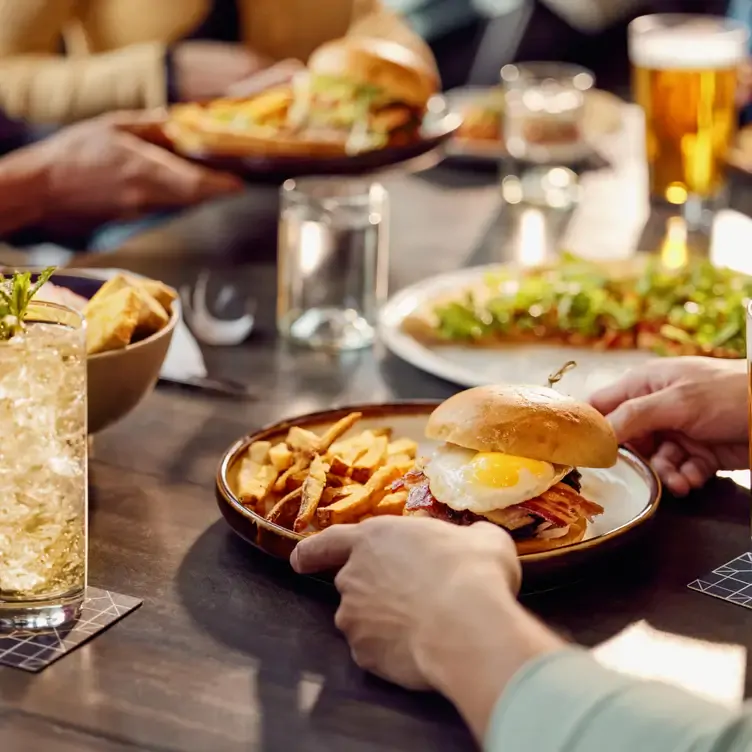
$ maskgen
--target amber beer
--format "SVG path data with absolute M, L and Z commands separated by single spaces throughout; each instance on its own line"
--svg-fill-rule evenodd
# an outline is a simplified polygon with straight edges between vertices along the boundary
M 725 181 L 725 159 L 736 133 L 737 115 L 735 99 L 738 66 L 746 54 L 748 38 L 746 27 L 723 18 L 667 14 L 639 17 L 629 25 L 629 50 L 633 71 L 634 98 L 645 112 L 647 157 L 651 195 L 676 204 L 683 204 L 690 198 L 711 199 L 719 193 Z

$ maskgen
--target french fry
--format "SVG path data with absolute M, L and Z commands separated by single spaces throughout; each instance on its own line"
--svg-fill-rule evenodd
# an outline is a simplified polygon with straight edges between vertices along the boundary
M 387 465 L 376 470 L 363 487 L 357 489 L 352 493 L 326 507 L 318 509 L 317 516 L 319 525 L 323 528 L 336 524 L 354 521 L 364 514 L 368 513 L 375 504 L 373 500 L 374 495 L 385 488 L 401 475 L 397 467 Z
M 349 479 L 336 475 L 328 471 L 327 476 L 327 481 L 326 485 L 329 487 L 336 488 L 340 487 L 346 484 Z
M 313 459 L 306 478 L 302 486 L 302 495 L 300 507 L 292 529 L 296 532 L 302 532 L 309 526 L 315 515 L 327 482 L 327 473 L 330 466 L 317 454 Z
M 277 471 L 272 465 L 262 465 L 254 461 L 248 455 L 243 458 L 237 477 L 237 484 L 238 498 L 244 505 L 254 509 L 266 498 L 271 491 L 277 477 Z
M 289 429 L 286 441 L 289 448 L 295 452 L 312 454 L 317 453 L 320 440 L 318 435 L 305 429 L 295 426 Z
M 293 464 L 278 477 L 274 483 L 273 490 L 278 493 L 284 492 L 286 490 L 288 478 L 304 470 L 309 466 L 311 457 L 307 455 L 303 455 L 294 460 Z
M 417 454 L 418 446 L 417 442 L 406 438 L 402 438 L 393 442 L 388 445 L 387 454 L 390 459 L 395 456 L 405 455 L 411 459 L 415 459 Z
M 287 527 L 292 523 L 297 514 L 297 510 L 300 504 L 300 499 L 302 495 L 302 486 L 286 495 L 275 504 L 267 516 L 268 521 Z
M 363 486 L 359 484 L 352 484 L 337 488 L 327 487 L 322 494 L 322 498 L 319 504 L 319 508 L 329 505 L 351 494 Z
M 337 455 L 336 455 L 330 459 L 330 469 L 333 476 L 347 477 L 352 469 L 350 464 L 345 461 L 344 459 Z
M 408 491 L 400 491 L 385 495 L 380 502 L 373 508 L 372 512 L 373 516 L 390 515 L 402 516 L 407 499 Z
M 353 465 L 351 473 L 351 477 L 357 482 L 366 483 L 377 468 L 385 463 L 387 455 L 388 437 L 384 436 L 378 436 L 373 438 L 367 450 Z
M 289 468 L 293 464 L 294 456 L 288 446 L 283 442 L 269 448 L 269 461 L 276 467 L 278 471 L 283 472 Z
M 393 429 L 390 427 L 377 427 L 369 430 L 374 436 L 381 437 L 387 437 L 387 439 L 390 439 L 392 434 Z
M 293 490 L 302 486 L 308 476 L 308 470 L 303 470 L 290 475 L 286 480 L 284 492 L 288 493 Z
M 256 441 L 251 444 L 248 450 L 248 455 L 252 461 L 260 465 L 269 464 L 269 454 L 271 447 L 271 442 L 267 441 Z
M 327 429 L 320 439 L 319 450 L 320 453 L 325 453 L 339 437 L 345 433 L 362 417 L 362 413 L 357 412 L 353 412 L 344 417 Z
M 399 454 L 397 455 L 387 457 L 389 464 L 399 467 L 403 474 L 407 472 L 415 466 L 415 459 L 406 454 Z
M 361 435 L 335 442 L 329 447 L 328 454 L 329 457 L 334 456 L 339 456 L 344 457 L 354 450 L 358 448 L 361 437 Z

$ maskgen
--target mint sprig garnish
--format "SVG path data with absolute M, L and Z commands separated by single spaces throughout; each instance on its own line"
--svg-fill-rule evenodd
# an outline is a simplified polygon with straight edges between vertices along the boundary
M 39 290 L 51 277 L 56 267 L 48 267 L 38 275 L 37 279 L 32 285 L 30 272 L 15 272 L 10 278 L 0 273 L 0 341 L 6 341 L 23 331 L 25 319 L 29 304 L 34 296 Z

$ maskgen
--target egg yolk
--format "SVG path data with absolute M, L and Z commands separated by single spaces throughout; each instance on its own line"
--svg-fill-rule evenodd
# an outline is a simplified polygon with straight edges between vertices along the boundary
M 471 484 L 476 484 L 492 488 L 508 488 L 516 486 L 519 482 L 521 470 L 526 470 L 536 478 L 544 478 L 551 473 L 551 465 L 543 461 L 491 452 L 479 452 L 470 462 L 468 468 L 468 479 Z

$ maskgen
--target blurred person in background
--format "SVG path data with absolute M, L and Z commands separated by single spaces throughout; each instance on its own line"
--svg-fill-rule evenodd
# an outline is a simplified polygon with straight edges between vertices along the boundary
M 134 135 L 149 124 L 137 113 L 123 113 L 104 116 L 65 127 L 44 140 L 32 141 L 23 123 L 9 119 L 0 113 L 0 231 L 0 238 L 21 247 L 70 240 L 72 245 L 103 224 L 115 220 L 133 220 L 150 212 L 178 209 L 240 192 L 244 185 L 237 177 L 198 166 Z
M 517 61 L 541 60 L 577 63 L 594 70 L 600 87 L 629 97 L 629 67 L 627 54 L 626 25 L 635 17 L 646 13 L 677 12 L 725 13 L 727 0 L 561 0 L 384 0 L 389 7 L 402 14 L 413 29 L 427 40 L 433 51 L 446 89 L 469 84 L 487 86 L 498 83 L 500 69 L 504 64 Z
M 312 51 L 322 43 L 351 33 L 386 38 L 412 48 L 433 66 L 431 54 L 424 42 L 378 0 L 160 0 L 0 0 L 0 106 L 9 116 L 35 123 L 59 124 L 89 118 L 112 110 L 157 108 L 174 101 L 193 101 L 223 96 L 275 62 L 290 60 L 304 63 Z
M 27 124 L 27 140 L 38 138 L 41 130 L 119 110 L 158 109 L 167 104 L 237 94 L 248 94 L 292 77 L 316 46 L 347 34 L 385 38 L 413 49 L 432 67 L 433 60 L 428 46 L 393 13 L 383 8 L 379 0 L 330 0 L 314 6 L 307 0 L 7 0 L 0 0 L 0 111 Z M 134 134 L 125 132 L 122 118 L 117 128 L 109 121 L 97 121 L 92 127 L 110 160 L 111 196 L 101 181 L 106 175 L 100 170 L 89 188 L 74 179 L 77 204 L 65 229 L 57 221 L 55 232 L 33 228 L 12 239 L 26 246 L 48 241 L 103 251 L 117 246 L 135 234 L 164 220 L 165 214 L 149 214 L 158 209 L 175 210 L 239 188 L 239 180 L 198 167 L 147 144 L 137 144 Z M 48 159 L 56 153 L 68 168 L 79 158 L 92 168 L 96 157 L 78 129 L 37 150 Z M 11 160 L 12 165 L 28 164 L 29 150 Z M 169 181 L 169 188 L 159 202 L 158 180 Z M 91 236 L 91 224 L 116 220 Z M 127 182 L 140 181 L 138 190 L 121 191 Z M 70 144 L 70 154 L 59 147 L 62 142 Z M 127 169 L 138 176 L 119 174 Z
M 752 749 L 752 708 L 740 711 L 711 703 L 667 684 L 639 680 L 601 666 L 586 650 L 570 645 L 517 602 L 522 572 L 512 537 L 498 526 L 483 522 L 464 528 L 435 519 L 378 517 L 355 525 L 335 525 L 297 544 L 290 561 L 299 573 L 339 571 L 334 582 L 343 597 L 334 621 L 348 639 L 354 660 L 364 669 L 410 689 L 439 691 L 452 701 L 487 752 L 745 752 Z M 744 409 L 747 387 L 746 363 L 682 357 L 655 360 L 592 396 L 592 403 L 609 417 L 620 441 L 640 445 L 671 490 L 680 495 L 703 484 L 718 470 L 748 467 L 748 417 Z

